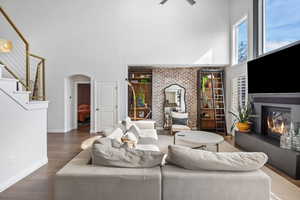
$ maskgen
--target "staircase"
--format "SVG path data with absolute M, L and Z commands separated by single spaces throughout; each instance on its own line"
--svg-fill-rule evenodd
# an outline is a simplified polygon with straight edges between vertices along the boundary
M 19 30 L 0 6 L 0 99 L 0 131 L 1 135 L 0 144 L 1 148 L 0 155 L 1 160 L 0 169 L 0 192 L 1 192 L 42 166 L 47 163 L 47 115 L 48 101 L 45 101 L 45 58 L 30 53 L 29 48 L 29 44 Z
M 0 92 L 1 92 L 7 95 L 7 96 L 18 104 L 26 110 L 30 110 L 47 108 L 48 106 L 48 101 L 44 101 L 30 100 L 30 96 L 31 92 L 29 91 L 22 91 L 21 88 L 22 88 L 20 83 L 17 79 L 3 78 L 0 72 Z M 0 71 L 3 70 L 1 66 L 0 67 Z
M 45 87 L 45 58 L 31 53 L 30 50 L 30 45 L 24 36 L 1 6 L 0 7 L 0 66 L 2 66 L 0 76 L 7 78 L 12 78 L 18 80 L 15 85 L 17 85 L 17 93 L 13 93 L 17 98 L 19 97 L 27 99 L 28 95 L 30 100 L 46 100 Z M 31 92 L 24 92 L 21 95 L 18 91 L 20 90 L 25 90 Z

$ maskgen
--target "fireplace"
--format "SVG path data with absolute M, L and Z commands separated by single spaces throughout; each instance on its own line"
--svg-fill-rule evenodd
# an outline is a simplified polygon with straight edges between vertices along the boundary
M 281 135 L 288 132 L 290 127 L 291 121 L 291 109 L 286 107 L 263 106 L 262 106 L 262 118 L 261 116 L 262 122 L 261 121 L 262 127 L 261 125 L 262 130 L 261 133 L 266 136 L 274 139 L 278 139 L 279 140 Z

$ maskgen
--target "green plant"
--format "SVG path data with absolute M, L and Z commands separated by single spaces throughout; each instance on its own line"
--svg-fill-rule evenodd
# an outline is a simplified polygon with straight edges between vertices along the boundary
M 252 116 L 252 109 L 251 104 L 246 104 L 248 105 L 240 106 L 239 104 L 238 108 L 237 113 L 230 111 L 229 112 L 234 118 L 233 124 L 232 124 L 231 128 L 231 132 L 233 131 L 236 126 L 237 123 L 249 123 L 250 119 Z
M 205 92 L 207 83 L 209 80 L 209 78 L 206 74 L 204 77 L 203 75 L 202 82 L 202 91 Z

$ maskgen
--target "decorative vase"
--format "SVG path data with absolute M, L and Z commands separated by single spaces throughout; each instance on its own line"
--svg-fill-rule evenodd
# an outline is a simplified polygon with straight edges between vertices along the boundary
M 292 137 L 292 149 L 296 151 L 299 151 L 300 153 L 300 124 L 299 122 L 295 123 L 292 122 L 290 128 L 291 126 L 290 130 L 290 134 Z
M 292 137 L 288 134 L 283 134 L 280 138 L 280 147 L 284 149 L 290 149 L 288 150 L 292 149 Z
M 300 152 L 300 136 L 294 136 L 292 139 L 292 149 L 296 151 Z
M 249 132 L 250 130 L 250 123 L 248 122 L 243 122 L 245 123 L 240 122 L 238 123 L 236 124 L 238 125 L 236 125 L 239 131 L 242 132 Z

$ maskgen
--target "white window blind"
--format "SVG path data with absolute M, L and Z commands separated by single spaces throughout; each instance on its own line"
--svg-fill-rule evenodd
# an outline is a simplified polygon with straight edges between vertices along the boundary
M 245 75 L 243 75 L 232 79 L 231 82 L 231 99 L 231 110 L 233 111 L 237 111 L 239 105 L 242 107 L 248 104 L 248 87 L 247 76 Z

